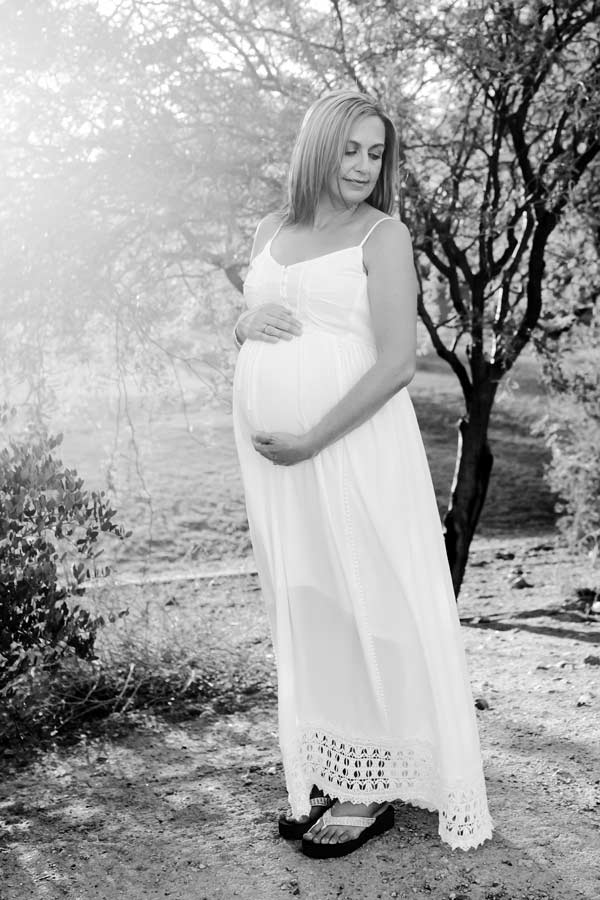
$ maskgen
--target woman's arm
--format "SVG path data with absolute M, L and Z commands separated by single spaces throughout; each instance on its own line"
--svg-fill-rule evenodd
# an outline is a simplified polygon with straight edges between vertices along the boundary
M 398 220 L 390 220 L 376 229 L 364 248 L 364 259 L 368 274 L 368 287 L 372 324 L 378 352 L 377 361 L 335 406 L 324 416 L 322 420 L 304 435 L 256 432 L 252 437 L 254 447 L 263 456 L 278 465 L 293 465 L 313 456 L 369 419 L 395 394 L 412 380 L 415 371 L 416 353 L 417 285 L 411 241 L 407 228 Z
M 378 226 L 364 248 L 364 259 L 368 274 L 368 289 L 372 323 L 378 354 L 377 362 L 324 417 L 321 421 L 307 433 L 306 439 L 313 456 L 369 419 L 394 395 L 411 381 L 414 375 L 416 360 L 417 283 L 414 267 L 412 246 L 408 230 L 404 224 L 395 219 Z

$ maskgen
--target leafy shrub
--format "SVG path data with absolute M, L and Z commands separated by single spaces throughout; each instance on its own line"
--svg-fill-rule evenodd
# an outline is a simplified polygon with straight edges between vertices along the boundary
M 551 453 L 551 461 L 545 473 L 551 488 L 558 494 L 559 527 L 566 536 L 571 547 L 592 551 L 596 556 L 600 548 L 600 365 L 600 323 L 597 317 L 587 322 L 574 325 L 549 347 L 547 341 L 544 347 L 544 368 L 549 390 L 548 412 L 536 429 L 544 436 Z
M 51 665 L 67 652 L 85 659 L 92 659 L 96 631 L 103 621 L 100 616 L 94 617 L 75 601 L 85 593 L 85 582 L 94 575 L 106 573 L 96 565 L 104 535 L 127 536 L 113 520 L 116 514 L 103 492 L 91 492 L 85 489 L 82 479 L 53 455 L 63 437 L 31 432 L 19 440 L 10 439 L 7 446 L 0 450 L 0 696 L 12 693 L 20 677 L 40 666 Z

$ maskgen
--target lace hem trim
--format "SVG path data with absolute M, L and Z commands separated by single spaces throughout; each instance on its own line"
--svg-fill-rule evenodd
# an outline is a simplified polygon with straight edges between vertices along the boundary
M 382 742 L 375 744 L 353 742 L 317 728 L 309 728 L 300 735 L 297 746 L 284 749 L 284 763 L 290 803 L 294 817 L 308 814 L 310 809 L 308 797 L 313 783 L 338 800 L 365 803 L 400 800 L 425 809 L 439 812 L 439 837 L 452 848 L 472 849 L 491 837 L 493 825 L 488 809 L 485 785 L 481 768 L 468 777 L 446 779 L 434 761 L 433 747 L 426 742 L 415 740 L 403 744 Z

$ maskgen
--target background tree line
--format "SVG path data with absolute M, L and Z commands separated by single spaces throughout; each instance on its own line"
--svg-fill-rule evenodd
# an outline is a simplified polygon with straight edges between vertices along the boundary
M 575 341 L 585 355 L 597 313 L 599 223 L 600 85 L 599 6 L 592 0 L 415 3 L 288 0 L 122 0 L 110 2 L 7 0 L 0 9 L 3 157 L 0 213 L 3 359 L 43 403 L 45 359 L 58 350 L 80 356 L 103 353 L 122 371 L 157 372 L 176 361 L 216 386 L 228 384 L 227 331 L 240 302 L 228 286 L 240 292 L 255 222 L 281 203 L 286 163 L 301 113 L 315 96 L 332 88 L 354 85 L 380 99 L 398 124 L 402 154 L 400 209 L 413 234 L 420 279 L 419 313 L 433 347 L 458 378 L 464 401 L 457 446 L 456 468 L 444 524 L 455 589 L 459 591 L 471 543 L 485 499 L 493 461 L 488 435 L 498 388 L 526 346 L 535 340 L 546 352 L 555 390 L 578 392 L 556 370 L 556 347 Z M 549 420 L 548 435 L 556 451 L 558 433 Z M 587 380 L 586 399 L 598 388 Z M 593 526 L 581 535 L 594 541 Z

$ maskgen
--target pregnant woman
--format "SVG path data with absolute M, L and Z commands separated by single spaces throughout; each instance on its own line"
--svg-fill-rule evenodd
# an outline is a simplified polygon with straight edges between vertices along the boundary
M 287 207 L 281 215 L 268 215 L 258 226 L 244 292 L 247 309 L 236 323 L 235 336 L 240 350 L 234 377 L 234 426 L 245 491 L 250 533 L 271 629 L 278 674 L 279 737 L 291 810 L 278 821 L 282 836 L 302 839 L 303 852 L 313 857 L 342 856 L 394 825 L 394 799 L 439 812 L 439 835 L 453 848 L 473 848 L 492 835 L 477 730 L 457 612 L 430 475 L 407 386 L 414 374 L 416 341 L 416 284 L 410 238 L 405 226 L 393 216 L 398 157 L 395 127 L 377 103 L 354 91 L 335 91 L 316 101 L 305 116 L 291 159 Z

